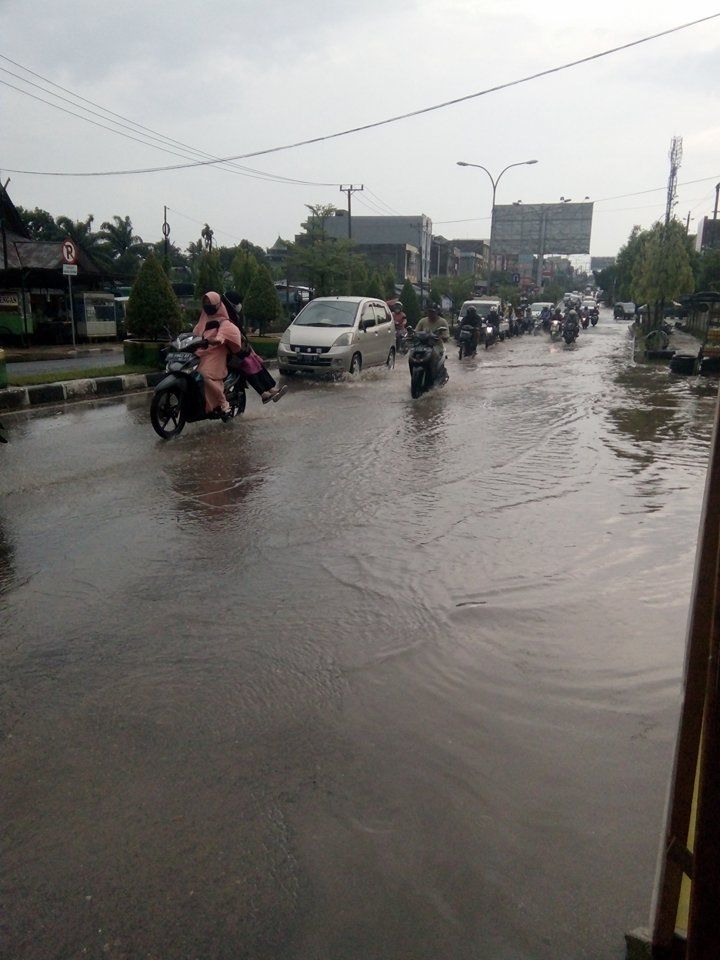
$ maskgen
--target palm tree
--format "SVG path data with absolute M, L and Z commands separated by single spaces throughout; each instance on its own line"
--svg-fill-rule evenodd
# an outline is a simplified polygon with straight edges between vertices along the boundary
M 65 216 L 58 216 L 56 223 L 62 236 L 72 239 L 76 245 L 102 266 L 108 265 L 108 260 L 100 243 L 100 235 L 92 232 L 92 225 L 94 221 L 94 215 L 88 215 L 84 221 L 75 221 Z
M 144 243 L 141 237 L 134 235 L 131 220 L 129 216 L 122 217 L 115 215 L 112 222 L 107 221 L 102 223 L 98 236 L 103 242 L 103 249 L 117 271 L 121 273 L 134 274 L 138 271 L 141 260 L 147 252 L 148 245 Z

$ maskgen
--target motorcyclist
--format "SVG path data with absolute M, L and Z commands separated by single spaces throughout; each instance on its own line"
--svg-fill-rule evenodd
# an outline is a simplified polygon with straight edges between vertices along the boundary
M 541 323 L 542 329 L 548 332 L 549 330 L 550 322 L 552 314 L 551 309 L 546 306 L 542 308 L 539 319 Z
M 567 313 L 564 320 L 563 329 L 573 329 L 577 332 L 579 332 L 580 326 L 578 314 L 576 310 L 572 307 Z
M 426 304 L 426 312 L 424 317 L 420 320 L 415 328 L 416 332 L 427 332 L 433 334 L 438 338 L 433 347 L 433 353 L 436 359 L 433 365 L 434 371 L 437 371 L 438 364 L 445 353 L 445 343 L 449 338 L 449 330 L 447 322 L 441 315 L 438 305 L 430 301 Z
M 473 330 L 472 349 L 476 351 L 479 341 L 479 332 L 482 321 L 474 306 L 469 306 L 460 324 L 460 330 L 463 327 L 471 327 Z

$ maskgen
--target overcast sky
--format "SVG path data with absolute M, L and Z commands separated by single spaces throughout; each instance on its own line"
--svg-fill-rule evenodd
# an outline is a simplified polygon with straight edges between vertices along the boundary
M 125 0 L 117 5 L 95 0 L 53 3 L 48 0 L 0 0 L 1 54 L 138 125 L 215 156 L 237 155 L 332 133 L 459 97 L 715 13 L 718 2 L 667 3 L 656 0 L 612 0 L 591 4 L 573 0 L 364 0 L 360 3 L 331 0 L 205 0 Z M 398 212 L 431 216 L 435 232 L 450 237 L 487 237 L 492 189 L 483 171 L 456 167 L 457 159 L 483 164 L 495 172 L 515 160 L 538 159 L 538 164 L 510 170 L 499 185 L 497 202 L 555 202 L 562 196 L 596 201 L 591 251 L 595 255 L 614 255 L 636 222 L 647 227 L 664 213 L 669 143 L 675 134 L 685 138 L 680 182 L 710 177 L 706 182 L 679 187 L 678 217 L 712 213 L 715 183 L 720 179 L 720 121 L 717 116 L 720 19 L 575 68 L 425 115 L 334 140 L 243 161 L 257 170 L 306 181 L 365 184 L 366 192 L 354 195 L 353 214 Z M 9 169 L 69 172 L 127 169 L 181 163 L 183 159 L 90 124 L 2 85 L 0 170 L 14 202 L 78 219 L 94 213 L 97 225 L 115 214 L 128 215 L 144 241 L 160 239 L 164 204 L 168 205 L 173 241 L 184 248 L 208 221 L 221 244 L 231 245 L 244 237 L 264 246 L 297 233 L 308 203 L 346 203 L 337 186 L 286 185 L 209 167 L 130 176 L 75 178 L 8 173 Z M 0 71 L 0 79 L 48 100 L 48 94 Z M 48 84 L 0 59 L 0 67 L 47 88 Z M 53 101 L 67 109 L 82 112 L 65 101 Z M 164 146 L 188 157 L 186 148 Z

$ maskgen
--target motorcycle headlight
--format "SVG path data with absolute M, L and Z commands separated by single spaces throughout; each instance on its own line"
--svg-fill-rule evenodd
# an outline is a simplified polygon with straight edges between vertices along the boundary
M 280 344 L 287 346 L 290 344 L 290 328 L 288 327 L 283 333 L 280 339 Z
M 352 335 L 350 332 L 346 332 L 339 337 L 333 344 L 334 347 L 345 347 L 350 345 L 352 341 Z
M 491 334 L 492 334 L 493 330 L 493 327 L 491 326 L 487 326 L 486 329 L 486 333 Z

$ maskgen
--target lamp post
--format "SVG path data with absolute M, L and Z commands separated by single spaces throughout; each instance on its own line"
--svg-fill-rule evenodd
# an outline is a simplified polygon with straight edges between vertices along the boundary
M 461 161 L 457 161 L 457 165 L 464 167 L 474 167 L 483 170 L 488 176 L 492 185 L 491 229 L 488 247 L 488 267 L 487 271 L 488 283 L 488 293 L 490 286 L 490 275 L 492 267 L 492 226 L 494 218 L 494 213 L 497 187 L 500 180 L 506 171 L 514 167 L 525 165 L 532 165 L 538 162 L 535 158 L 530 160 L 512 163 L 507 165 L 495 178 L 485 166 L 478 164 Z

